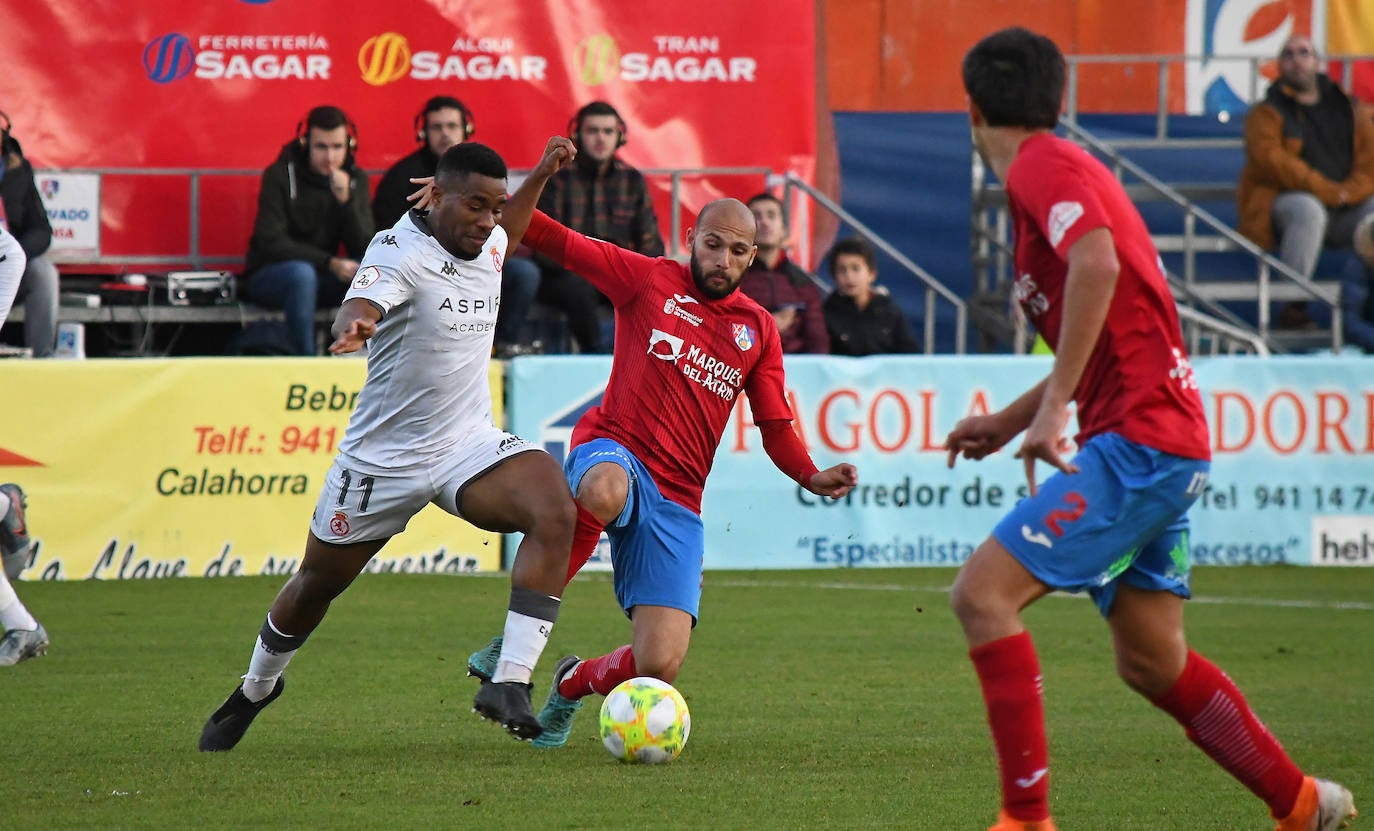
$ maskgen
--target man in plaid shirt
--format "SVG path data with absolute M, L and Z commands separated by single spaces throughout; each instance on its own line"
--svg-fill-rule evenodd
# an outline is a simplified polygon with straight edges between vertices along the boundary
M 537 208 L 570 229 L 650 257 L 663 256 L 665 249 L 646 181 L 639 171 L 616 157 L 616 151 L 626 143 L 626 125 L 614 107 L 603 101 L 593 101 L 580 109 L 570 123 L 570 135 L 579 151 L 574 163 L 559 171 L 546 185 Z M 599 315 L 601 305 L 608 302 L 587 280 L 540 256 L 542 275 L 539 291 L 539 301 L 563 311 L 567 317 L 569 330 L 581 353 L 606 353 L 610 347 L 602 339 Z

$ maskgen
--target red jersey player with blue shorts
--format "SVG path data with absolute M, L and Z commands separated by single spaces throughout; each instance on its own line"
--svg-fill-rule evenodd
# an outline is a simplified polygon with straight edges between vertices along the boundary
M 555 667 L 553 686 L 539 718 L 543 729 L 535 746 L 564 745 L 581 698 L 592 693 L 606 694 L 623 680 L 646 674 L 672 683 L 680 669 L 697 616 L 703 573 L 704 533 L 700 515 L 702 491 L 724 429 L 740 395 L 746 394 L 766 452 L 781 471 L 816 495 L 840 498 L 858 482 L 855 467 L 844 463 L 819 472 L 793 429 L 785 393 L 781 343 L 771 314 L 736 289 L 756 252 L 754 215 L 739 200 L 723 199 L 705 205 L 688 237 L 692 257 L 688 266 L 667 258 L 651 258 L 575 233 L 535 210 L 526 231 L 521 227 L 543 182 L 532 178 L 510 199 L 503 224 L 524 233 L 523 242 L 591 281 L 615 305 L 616 333 L 611 373 L 601 405 L 588 411 L 575 427 L 564 469 L 577 501 L 579 518 L 568 573 L 569 581 L 590 556 L 604 527 L 611 539 L 615 593 L 633 626 L 632 643 L 593 660 L 566 656 Z M 491 675 L 499 640 L 471 657 L 468 670 L 482 679 Z
M 1104 166 L 1076 145 L 1054 136 L 1065 80 L 1064 58 L 1051 40 L 1017 27 L 989 35 L 965 55 L 963 70 L 975 147 L 1006 187 L 1016 235 L 1017 300 L 1056 355 L 1050 375 L 1002 411 L 963 419 L 946 438 L 951 467 L 959 455 L 979 460 L 1026 431 L 1016 456 L 1024 460 L 1030 496 L 1013 508 L 963 566 L 950 595 L 979 678 L 999 763 L 1003 801 L 994 831 L 1053 831 L 1048 804 L 1049 767 L 1038 659 L 1019 612 L 1050 590 L 1089 591 L 1110 628 L 1119 675 L 1130 687 L 1178 720 L 1196 745 L 1265 802 L 1281 831 L 1331 831 L 1355 814 L 1348 789 L 1304 775 L 1251 710 L 1242 694 L 1221 670 L 1186 645 L 1182 602 L 1189 596 L 1188 509 L 1206 486 L 1210 455 L 1208 428 L 1171 294 L 1147 228 L 1122 188 Z M 1063 457 L 1070 402 L 1077 404 L 1079 449 L 1070 462 Z M 1035 460 L 1050 462 L 1059 471 L 1037 488 Z

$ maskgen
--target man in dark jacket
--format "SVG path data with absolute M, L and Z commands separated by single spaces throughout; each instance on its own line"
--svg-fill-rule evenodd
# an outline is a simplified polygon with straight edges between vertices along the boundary
M 1374 128 L 1369 111 L 1318 70 L 1321 61 L 1310 38 L 1297 34 L 1287 40 L 1279 56 L 1279 79 L 1269 88 L 1265 100 L 1250 110 L 1245 127 L 1246 160 L 1238 187 L 1239 230 L 1262 247 L 1271 248 L 1277 243 L 1279 259 L 1309 279 L 1323 247 L 1349 248 L 1357 222 L 1374 211 Z M 1296 304 L 1281 311 L 1279 325 L 1309 325 L 1303 304 Z
M 476 131 L 472 114 L 460 100 L 452 96 L 440 95 L 429 99 L 415 119 L 416 139 L 421 145 L 413 152 L 399 160 L 385 172 L 373 197 L 372 210 L 376 229 L 391 228 L 412 206 L 407 197 L 418 189 L 411 179 L 434 176 L 440 156 L 451 147 L 469 140 Z M 529 345 L 521 342 L 520 331 L 534 301 L 540 278 L 539 269 L 529 257 L 510 257 L 505 260 L 502 270 L 501 297 L 494 340 L 497 356 L 501 357 L 533 351 Z
M 367 174 L 355 163 L 356 134 L 343 111 L 330 105 L 312 108 L 295 139 L 285 145 L 276 161 L 264 171 L 258 202 L 258 210 L 246 260 L 249 299 L 260 306 L 285 310 L 288 331 L 297 354 L 315 355 L 314 311 L 340 304 L 358 268 L 358 261 L 374 234 Z M 346 256 L 336 256 L 341 247 Z
M 52 241 L 52 229 L 35 183 L 32 166 L 24 156 L 18 141 L 11 136 L 8 120 L 0 113 L 0 221 L 18 241 L 28 260 L 15 299 L 25 305 L 25 344 L 32 350 L 34 357 L 51 357 L 55 347 L 59 298 L 59 274 L 54 264 L 44 255 Z
M 740 284 L 739 290 L 773 313 L 781 339 L 784 353 L 829 354 L 831 344 L 826 328 L 821 294 L 809 275 L 787 258 L 785 251 L 788 229 L 781 200 L 768 193 L 761 193 L 750 199 L 748 203 L 757 225 L 756 241 L 758 252 Z
M 832 354 L 850 356 L 920 352 L 920 346 L 903 311 L 887 293 L 875 286 L 877 271 L 876 256 L 871 246 L 862 239 L 856 237 L 838 241 L 827 256 L 827 265 L 835 283 L 835 290 L 824 302 L 824 314 L 830 339 Z
M 579 149 L 574 163 L 560 170 L 545 186 L 537 208 L 570 229 L 651 257 L 663 256 L 665 250 L 647 183 L 641 172 L 617 158 L 617 150 L 626 143 L 626 125 L 618 113 L 607 101 L 593 101 L 579 109 L 570 125 L 570 136 Z M 566 313 L 570 334 L 582 353 L 603 353 L 609 351 L 601 335 L 599 310 L 604 298 L 589 282 L 545 257 L 538 260 L 542 274 L 538 292 L 539 300 Z

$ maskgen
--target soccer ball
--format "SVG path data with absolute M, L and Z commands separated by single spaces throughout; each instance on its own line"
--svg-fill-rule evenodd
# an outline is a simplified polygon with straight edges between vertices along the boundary
M 607 750 L 620 761 L 653 764 L 668 762 L 677 757 L 688 739 L 691 723 L 688 708 L 681 694 L 671 684 L 652 677 L 636 677 L 623 682 L 613 689 L 603 702 L 600 713 L 600 734 Z

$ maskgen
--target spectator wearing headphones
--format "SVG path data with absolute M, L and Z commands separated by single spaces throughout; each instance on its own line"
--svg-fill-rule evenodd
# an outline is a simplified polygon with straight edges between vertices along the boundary
M 569 124 L 569 135 L 580 151 L 573 164 L 563 168 L 549 180 L 539 200 L 538 209 L 572 230 L 654 258 L 664 255 L 665 248 L 646 181 L 641 172 L 619 159 L 616 152 L 627 143 L 626 124 L 613 106 L 603 101 L 593 101 L 580 108 Z M 588 281 L 548 259 L 538 257 L 542 275 L 538 293 L 540 301 L 563 311 L 567 315 L 569 332 L 582 353 L 604 353 L 610 350 L 602 337 L 599 316 L 600 305 L 609 303 Z
M 0 112 L 0 228 L 6 228 L 17 242 L 27 260 L 13 302 L 25 305 L 25 345 L 31 349 L 34 357 L 51 357 L 55 349 L 59 300 L 59 276 L 57 268 L 45 254 L 51 245 L 52 229 L 35 183 L 32 165 L 24 156 L 19 143 L 11 134 L 9 118 Z
M 297 355 L 316 355 L 314 310 L 340 305 L 374 231 L 367 174 L 355 162 L 357 131 L 342 110 L 331 105 L 313 108 L 274 162 L 263 173 L 254 228 L 246 260 L 249 299 L 262 307 L 285 310 L 288 334 Z

